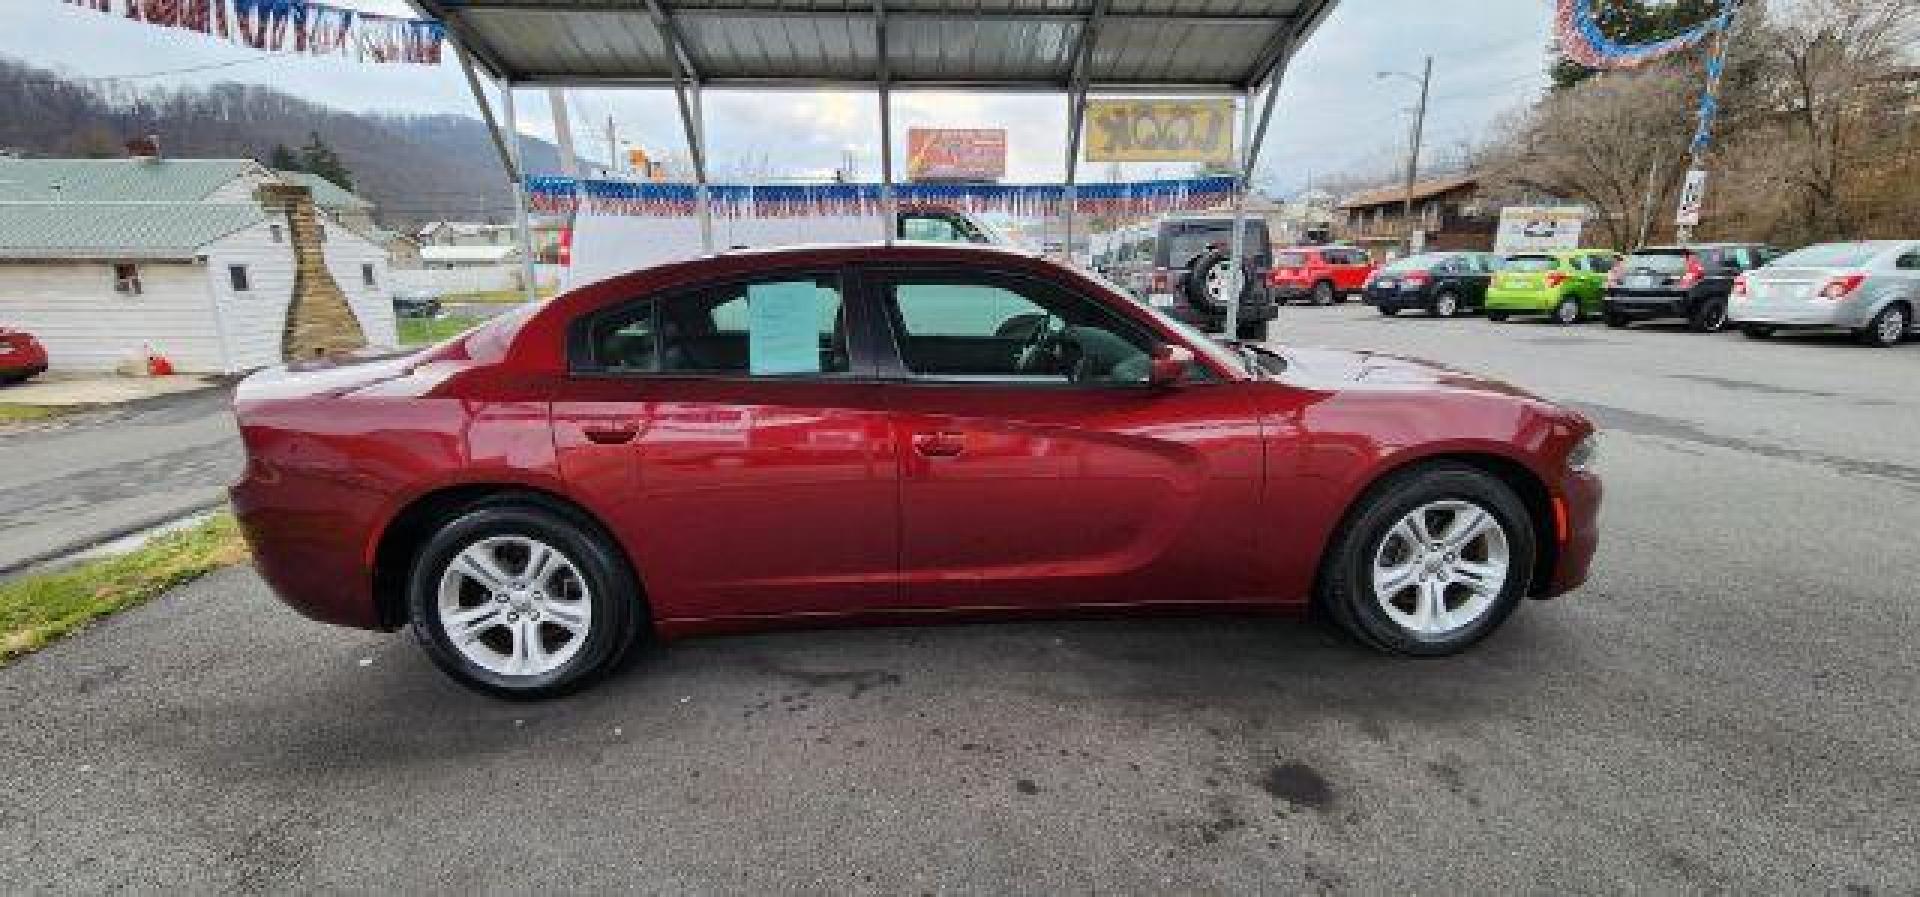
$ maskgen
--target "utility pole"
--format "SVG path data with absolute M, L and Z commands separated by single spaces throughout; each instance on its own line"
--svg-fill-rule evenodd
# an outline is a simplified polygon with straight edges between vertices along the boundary
M 1424 121 L 1426 115 L 1433 64 L 1433 59 L 1430 55 L 1425 58 L 1423 73 L 1420 79 L 1420 97 L 1413 124 L 1404 184 L 1403 219 L 1405 234 L 1405 251 L 1410 256 L 1414 251 L 1414 198 L 1413 194 L 1417 175 L 1417 167 L 1422 144 Z
M 609 114 L 606 121 L 606 133 L 608 160 L 608 177 L 614 177 L 619 170 L 617 154 L 617 135 L 613 116 Z
M 1681 194 L 1681 203 L 1676 215 L 1676 242 L 1686 246 L 1693 241 L 1694 228 L 1698 223 L 1704 198 L 1706 177 L 1704 156 L 1711 140 L 1713 127 L 1717 116 L 1723 71 L 1730 47 L 1733 27 L 1739 6 L 1735 1 L 1728 9 L 1717 33 L 1715 46 L 1706 63 L 1707 81 L 1699 108 L 1696 130 L 1689 147 L 1689 164 Z

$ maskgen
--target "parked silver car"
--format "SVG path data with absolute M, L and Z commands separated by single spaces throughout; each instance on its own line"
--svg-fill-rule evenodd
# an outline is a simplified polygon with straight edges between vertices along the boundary
M 1913 327 L 1920 304 L 1920 242 L 1884 240 L 1818 244 L 1783 255 L 1765 266 L 1740 276 L 1732 287 L 1728 316 L 1750 338 L 1766 338 L 1783 328 L 1836 328 L 1850 330 L 1864 344 L 1880 347 L 1896 345 Z

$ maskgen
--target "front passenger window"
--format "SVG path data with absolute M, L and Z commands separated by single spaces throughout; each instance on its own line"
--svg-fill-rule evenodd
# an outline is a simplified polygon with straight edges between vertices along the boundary
M 1142 329 L 1089 299 L 1042 288 L 930 278 L 924 281 L 898 280 L 886 289 L 901 359 L 910 374 L 931 378 L 1069 384 L 1143 384 L 1148 378 L 1150 339 Z

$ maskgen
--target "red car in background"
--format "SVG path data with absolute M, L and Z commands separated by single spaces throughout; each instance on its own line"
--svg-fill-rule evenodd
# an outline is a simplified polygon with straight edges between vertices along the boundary
M 48 366 L 48 356 L 44 348 L 31 333 L 10 328 L 0 327 L 0 384 L 14 383 L 29 379 L 45 371 Z
M 1493 630 L 1524 598 L 1559 595 L 1584 581 L 1595 545 L 1600 482 L 1591 470 L 1594 428 L 1583 416 L 1511 387 L 1401 358 L 1325 350 L 1273 350 L 1218 342 L 1092 277 L 1033 255 L 987 246 L 900 244 L 749 251 L 676 262 L 601 281 L 506 315 L 415 356 L 248 377 L 234 399 L 249 463 L 231 495 L 261 574 L 288 604 L 318 621 L 377 630 L 411 624 L 426 653 L 450 676 L 481 691 L 520 698 L 559 694 L 614 669 L 638 638 L 785 627 L 1169 612 L 1303 613 L 1310 605 L 1366 645 L 1415 656 L 1457 653 Z
M 1367 252 L 1356 247 L 1338 246 L 1302 246 L 1277 250 L 1268 279 L 1277 300 L 1283 302 L 1306 298 L 1316 305 L 1328 305 L 1363 292 L 1368 278 L 1376 268 Z

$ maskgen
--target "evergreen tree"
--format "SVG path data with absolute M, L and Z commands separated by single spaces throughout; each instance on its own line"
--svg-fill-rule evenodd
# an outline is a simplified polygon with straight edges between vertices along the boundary
M 302 170 L 300 161 L 293 151 L 283 144 L 277 142 L 270 153 L 269 168 L 280 171 L 297 171 Z
M 1599 30 L 1611 40 L 1627 44 L 1655 42 L 1678 34 L 1709 20 L 1722 9 L 1723 0 L 1595 0 L 1594 15 Z M 1595 72 L 1564 57 L 1557 45 L 1552 48 L 1551 78 L 1555 89 L 1565 89 L 1585 80 Z
M 353 190 L 352 176 L 332 148 L 323 140 L 317 132 L 310 132 L 309 140 L 300 150 L 300 169 L 323 178 L 346 190 Z

